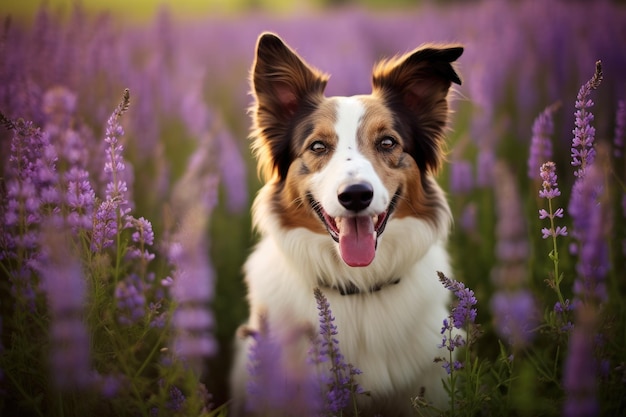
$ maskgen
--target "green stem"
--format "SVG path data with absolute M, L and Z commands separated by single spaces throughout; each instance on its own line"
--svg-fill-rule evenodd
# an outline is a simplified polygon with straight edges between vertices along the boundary
M 560 304 L 564 307 L 564 300 L 560 290 L 560 285 L 562 278 L 559 273 L 558 262 L 559 264 L 559 257 L 557 243 L 556 229 L 554 223 L 554 217 L 552 203 L 552 199 L 548 199 L 550 225 L 552 233 L 552 242 L 553 246 L 552 253 L 552 258 L 554 266 L 554 276 L 555 290 L 559 299 Z

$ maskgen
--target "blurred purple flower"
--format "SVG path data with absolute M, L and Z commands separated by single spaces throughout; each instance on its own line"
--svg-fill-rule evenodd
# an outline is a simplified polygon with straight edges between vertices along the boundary
M 496 224 L 495 229 L 496 239 L 496 257 L 499 262 L 492 272 L 493 279 L 497 286 L 501 287 L 505 286 L 510 287 L 517 285 L 524 280 L 525 264 L 529 251 L 527 237 L 525 217 L 522 210 L 522 204 L 516 180 L 507 164 L 499 160 L 493 167 L 493 177 L 498 179 L 494 183 L 494 192 L 496 200 Z
M 573 131 L 574 137 L 572 141 L 571 155 L 572 159 L 572 166 L 579 167 L 575 172 L 576 177 L 583 177 L 589 165 L 593 163 L 596 153 L 594 148 L 595 128 L 590 124 L 594 119 L 594 115 L 588 110 L 595 104 L 589 97 L 591 91 L 597 89 L 602 81 L 602 71 L 601 62 L 597 60 L 595 72 L 592 78 L 579 89 L 575 105 L 576 109 L 575 116 L 575 128 Z
M 616 158 L 620 158 L 623 156 L 624 146 L 624 138 L 626 131 L 626 100 L 623 99 L 618 101 L 618 107 L 616 112 L 615 121 L 615 125 L 613 143 L 613 153 Z
M 553 114 L 558 106 L 554 104 L 547 107 L 535 120 L 532 127 L 532 134 L 530 148 L 530 152 L 528 160 L 528 177 L 532 179 L 536 179 L 536 174 L 542 163 L 552 159 L 552 143 L 550 138 L 554 131 Z
M 169 389 L 169 398 L 166 404 L 167 408 L 172 411 L 179 411 L 183 409 L 186 398 L 182 392 L 179 388 L 175 386 L 171 386 Z
M 199 373 L 202 359 L 216 353 L 216 343 L 210 331 L 214 323 L 213 317 L 208 308 L 208 304 L 213 298 L 214 273 L 208 258 L 208 249 L 204 235 L 206 218 L 197 218 L 203 214 L 199 213 L 188 213 L 184 220 L 181 229 L 177 234 L 175 243 L 170 245 L 169 258 L 174 267 L 172 284 L 169 288 L 176 306 L 172 320 L 175 336 L 172 342 L 174 353 L 194 366 Z
M 454 160 L 450 166 L 450 191 L 454 194 L 465 194 L 471 191 L 474 185 L 472 167 L 470 162 L 466 160 L 462 160 Z
M 68 217 L 68 222 L 75 232 L 82 230 L 91 230 L 93 226 L 93 222 L 95 199 L 95 193 L 89 180 L 89 173 L 81 168 L 73 167 L 65 173 L 65 181 L 67 185 L 66 202 L 69 210 Z
M 248 372 L 249 378 L 246 388 L 247 394 L 246 411 L 263 413 L 282 407 L 289 402 L 291 393 L 289 387 L 286 383 L 287 379 L 282 368 L 282 350 L 280 344 L 271 336 L 266 318 L 262 317 L 260 321 L 260 329 L 249 336 L 253 339 L 248 354 Z
M 605 213 L 606 209 L 606 202 L 602 201 L 604 193 L 605 181 L 601 166 L 595 164 L 587 167 L 586 175 L 577 179 L 573 187 L 568 211 L 572 219 L 573 227 L 573 235 L 578 243 L 578 254 L 579 258 L 576 266 L 577 278 L 574 284 L 574 293 L 581 299 L 594 299 L 601 302 L 606 301 L 608 296 L 605 279 L 610 268 L 609 249 L 607 241 L 607 232 L 611 226 Z
M 567 357 L 564 364 L 563 385 L 566 396 L 562 411 L 564 417 L 588 417 L 600 415 L 600 407 L 597 396 L 598 387 L 597 374 L 597 363 L 594 354 L 594 340 L 596 313 L 592 305 L 582 305 L 577 307 L 576 318 L 576 324 L 570 337 Z
M 41 241 L 40 226 L 45 218 L 59 214 L 58 204 L 61 199 L 58 189 L 58 175 L 56 171 L 56 153 L 49 141 L 49 137 L 31 122 L 21 119 L 13 121 L 0 114 L 0 122 L 12 132 L 9 156 L 5 174 L 6 197 L 3 197 L 1 214 L 2 218 L 0 259 L 10 259 L 16 262 L 8 275 L 11 286 L 11 293 L 17 303 L 33 311 L 35 307 L 35 299 L 38 289 L 37 281 L 34 277 L 33 270 L 37 263 Z
M 502 337 L 512 346 L 516 348 L 521 348 L 528 345 L 533 339 L 535 327 L 539 322 L 538 312 L 535 300 L 531 292 L 525 289 L 521 289 L 514 291 L 500 291 L 494 294 L 491 300 L 491 309 L 493 313 L 496 331 Z
M 493 150 L 489 148 L 481 148 L 478 155 L 476 165 L 477 169 L 476 176 L 476 185 L 480 187 L 489 187 L 493 185 L 493 184 L 498 181 L 494 181 L 494 167 L 496 164 L 496 158 Z
M 118 322 L 124 325 L 129 325 L 137 323 L 144 318 L 146 311 L 146 294 L 148 287 L 147 283 L 142 282 L 141 278 L 135 274 L 131 274 L 123 280 L 118 282 L 115 289 L 115 295 L 117 306 L 117 316 Z
M 63 390 L 70 389 L 86 389 L 92 381 L 90 359 L 90 346 L 89 337 L 86 326 L 82 319 L 84 307 L 86 300 L 86 283 L 82 272 L 80 263 L 70 251 L 71 245 L 61 228 L 47 224 L 42 235 L 42 260 L 38 267 L 42 280 L 42 286 L 47 296 L 48 305 L 51 318 L 50 332 L 51 344 L 50 359 L 51 373 L 58 388 Z

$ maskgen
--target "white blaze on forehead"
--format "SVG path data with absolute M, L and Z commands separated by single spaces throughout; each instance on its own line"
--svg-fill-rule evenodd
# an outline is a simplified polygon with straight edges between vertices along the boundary
M 358 139 L 357 134 L 360 124 L 365 113 L 365 108 L 363 104 L 359 99 L 352 97 L 336 97 L 337 105 L 337 120 L 335 125 L 335 129 L 339 140 L 338 140 L 336 152 L 338 154 L 343 153 L 350 154 L 358 151 Z

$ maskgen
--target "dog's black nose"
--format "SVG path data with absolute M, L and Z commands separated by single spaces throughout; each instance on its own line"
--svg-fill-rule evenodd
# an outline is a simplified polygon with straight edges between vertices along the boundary
M 373 189 L 370 183 L 364 182 L 341 186 L 338 192 L 338 199 L 341 205 L 348 210 L 356 212 L 360 211 L 366 208 L 371 204 L 373 197 Z

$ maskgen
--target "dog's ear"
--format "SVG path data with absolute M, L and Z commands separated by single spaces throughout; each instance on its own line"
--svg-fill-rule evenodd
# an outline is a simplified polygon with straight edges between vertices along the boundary
M 443 136 L 448 119 L 448 106 L 447 97 L 452 83 L 462 84 L 452 64 L 463 53 L 463 47 L 456 45 L 449 46 L 427 46 L 419 48 L 403 56 L 381 62 L 373 69 L 373 94 L 381 95 L 397 117 L 397 129 L 405 138 L 407 149 L 422 170 L 435 170 L 439 167 L 443 152 Z
M 253 109 L 254 129 L 254 141 L 253 146 L 259 160 L 259 170 L 267 180 L 278 174 L 280 178 L 285 178 L 292 156 L 290 134 L 296 118 L 308 109 L 312 109 L 322 99 L 328 77 L 307 64 L 275 34 L 263 33 L 258 40 L 251 78 L 255 101 Z

